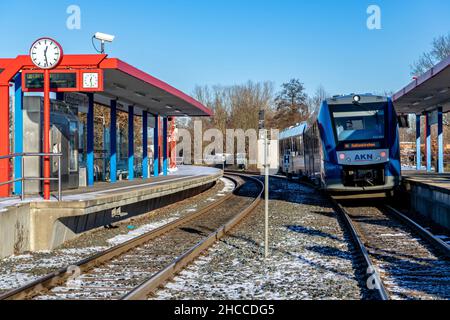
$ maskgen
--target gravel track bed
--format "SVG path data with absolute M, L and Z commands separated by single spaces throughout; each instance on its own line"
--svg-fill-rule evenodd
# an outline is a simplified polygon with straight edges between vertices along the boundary
M 279 179 L 271 179 L 271 236 L 271 256 L 266 262 L 263 256 L 264 226 L 264 205 L 262 204 L 229 235 L 216 244 L 207 253 L 178 275 L 152 298 L 157 300 L 172 299 L 245 299 L 362 299 L 369 294 L 361 283 L 360 276 L 354 273 L 360 267 L 354 256 L 353 249 L 337 218 L 336 214 L 328 200 L 315 190 L 305 186 Z
M 382 209 L 374 207 L 346 207 L 346 208 L 367 248 L 375 266 L 379 268 L 381 278 L 392 299 L 400 300 L 423 299 L 450 299 L 450 261 L 443 259 L 430 245 L 420 238 L 408 227 L 390 216 Z
M 252 191 L 256 189 L 256 183 L 248 182 L 235 196 L 214 210 L 201 216 L 190 222 L 163 235 L 108 262 L 104 265 L 78 277 L 63 286 L 55 288 L 46 294 L 35 298 L 40 300 L 59 299 L 118 299 L 172 262 L 174 260 L 206 237 L 212 232 L 224 224 L 253 202 L 257 192 Z
M 234 185 L 229 179 L 221 179 L 216 185 L 209 190 L 201 194 L 166 207 L 155 210 L 147 214 L 117 223 L 115 229 L 99 229 L 86 233 L 75 239 L 52 251 L 43 251 L 23 254 L 0 260 L 0 294 L 19 287 L 40 277 L 60 269 L 123 242 L 175 220 L 197 211 L 209 205 L 232 191 Z

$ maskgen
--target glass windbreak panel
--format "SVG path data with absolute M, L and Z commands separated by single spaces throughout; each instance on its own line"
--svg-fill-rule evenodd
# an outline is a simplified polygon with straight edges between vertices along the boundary
M 385 133 L 385 108 L 372 108 L 368 110 L 340 111 L 336 111 L 332 113 L 335 125 L 336 135 L 339 142 L 352 141 L 356 141 L 379 140 L 384 139 Z
M 78 123 L 76 122 L 70 122 L 70 162 L 69 164 L 70 168 L 70 172 L 78 172 L 78 160 L 79 162 L 78 155 L 79 148 L 78 143 Z

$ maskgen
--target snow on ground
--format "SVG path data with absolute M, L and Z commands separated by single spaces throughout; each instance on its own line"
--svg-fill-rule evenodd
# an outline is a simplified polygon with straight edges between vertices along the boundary
M 120 235 L 117 236 L 106 241 L 112 246 L 115 246 L 123 243 L 140 236 L 144 234 L 159 228 L 174 221 L 179 219 L 179 214 L 177 214 L 173 216 L 173 217 L 154 222 L 155 223 L 146 224 L 141 227 L 126 234 Z
M 230 235 L 211 248 L 208 253 L 182 272 L 157 295 L 154 299 L 288 299 L 361 299 L 363 292 L 354 273 L 353 258 L 347 241 L 333 211 L 327 203 L 314 191 L 297 184 L 275 185 L 272 192 L 271 211 L 271 248 L 270 257 L 266 261 L 263 256 L 263 234 L 264 218 L 262 205 L 256 214 L 246 220 Z M 276 184 L 277 180 L 270 182 Z

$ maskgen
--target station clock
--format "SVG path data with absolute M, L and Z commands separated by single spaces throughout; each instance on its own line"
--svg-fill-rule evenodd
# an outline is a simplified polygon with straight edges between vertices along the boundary
M 53 39 L 49 38 L 40 38 L 33 43 L 30 50 L 30 56 L 32 61 L 34 65 L 41 69 L 52 69 L 57 67 L 61 60 L 63 55 L 63 51 L 61 45 Z
M 83 72 L 82 83 L 82 87 L 85 89 L 98 89 L 99 87 L 99 73 L 95 72 L 85 72 L 84 74 Z
M 99 69 L 89 69 L 85 70 L 80 70 L 80 74 L 79 89 L 80 91 L 89 92 L 94 92 L 103 91 L 104 86 L 103 81 L 104 79 L 103 74 L 103 70 Z

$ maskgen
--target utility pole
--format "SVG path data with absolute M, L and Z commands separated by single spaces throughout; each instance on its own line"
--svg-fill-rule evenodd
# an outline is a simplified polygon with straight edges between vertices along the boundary
M 259 129 L 263 131 L 264 137 L 264 164 L 265 186 L 265 233 L 264 231 L 265 237 L 265 258 L 267 259 L 269 256 L 269 169 L 270 165 L 268 161 L 269 144 L 268 137 L 268 130 L 265 129 L 265 113 L 262 109 L 259 114 Z

